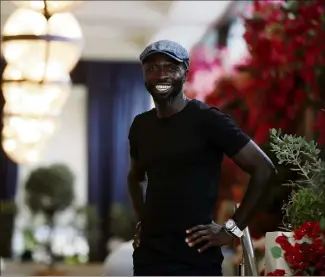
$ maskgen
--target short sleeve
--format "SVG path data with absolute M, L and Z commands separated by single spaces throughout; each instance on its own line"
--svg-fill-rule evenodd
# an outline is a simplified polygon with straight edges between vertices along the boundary
M 216 108 L 211 107 L 203 111 L 204 113 L 204 127 L 208 136 L 208 140 L 219 148 L 229 157 L 231 157 L 237 154 L 251 139 L 251 138 L 244 133 L 236 124 L 231 117 L 223 113 Z
M 130 155 L 132 159 L 138 159 L 138 155 L 137 142 L 136 137 L 137 139 L 136 132 L 136 121 L 137 117 L 136 116 L 132 123 L 130 127 L 128 139 L 129 139 Z

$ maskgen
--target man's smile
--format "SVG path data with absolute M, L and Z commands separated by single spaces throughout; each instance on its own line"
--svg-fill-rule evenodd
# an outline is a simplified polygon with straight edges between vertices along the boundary
M 164 94 L 170 91 L 173 87 L 171 84 L 159 84 L 154 86 L 156 90 L 157 94 L 158 93 Z

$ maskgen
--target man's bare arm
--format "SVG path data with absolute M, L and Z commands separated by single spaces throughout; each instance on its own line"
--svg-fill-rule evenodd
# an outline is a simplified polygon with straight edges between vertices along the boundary
M 143 215 L 144 205 L 143 190 L 141 184 L 142 183 L 146 181 L 145 176 L 145 172 L 141 166 L 136 160 L 131 158 L 131 162 L 130 169 L 129 171 L 127 181 L 128 179 L 128 188 L 132 203 L 134 211 L 136 215 L 138 221 L 141 221 L 142 215 Z
M 247 190 L 240 206 L 234 214 L 233 218 L 238 226 L 241 230 L 245 229 L 249 223 L 250 220 L 258 209 L 258 207 L 263 200 L 265 195 L 267 194 L 270 187 L 275 180 L 277 173 L 275 168 L 272 162 L 262 150 L 252 141 L 251 141 L 244 147 L 232 158 L 234 162 L 246 172 L 250 174 L 251 178 Z

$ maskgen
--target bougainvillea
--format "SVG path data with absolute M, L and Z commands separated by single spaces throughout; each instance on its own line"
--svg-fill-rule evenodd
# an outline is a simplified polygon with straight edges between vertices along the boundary
M 324 105 L 324 87 L 322 83 L 325 76 L 325 30 L 324 1 L 254 1 L 253 16 L 245 19 L 246 30 L 244 37 L 249 47 L 250 56 L 248 60 L 244 60 L 243 67 L 251 76 L 241 93 L 250 111 L 247 123 L 249 129 L 253 131 L 258 142 L 264 142 L 268 137 L 269 127 L 281 128 L 289 132 L 297 132 L 297 126 L 301 125 L 303 115 L 308 107 L 312 107 L 317 111 Z M 324 134 L 324 114 L 320 114 L 316 120 L 321 134 Z M 320 142 L 325 142 L 324 135 L 320 137 Z
M 190 71 L 190 83 L 197 83 L 188 90 L 189 97 L 196 97 L 229 113 L 243 129 L 251 135 L 258 144 L 263 145 L 268 141 L 270 128 L 280 128 L 288 133 L 299 133 L 311 137 L 319 133 L 319 144 L 325 144 L 325 112 L 318 113 L 325 105 L 325 25 L 324 0 L 304 1 L 262 1 L 254 0 L 250 17 L 244 17 L 245 31 L 244 38 L 248 46 L 249 54 L 231 72 L 224 71 L 221 56 L 211 62 L 202 62 L 202 57 L 207 56 L 202 54 L 203 49 L 194 52 L 194 62 Z M 220 52 L 218 48 L 217 51 L 225 56 L 225 52 Z
M 223 48 L 217 49 L 209 49 L 206 47 L 196 47 L 191 53 L 191 63 L 185 90 L 185 92 L 188 97 L 195 98 L 202 101 L 205 101 L 206 97 L 211 94 L 214 89 L 216 80 L 218 80 L 224 73 L 224 68 L 222 58 L 227 54 L 227 49 Z

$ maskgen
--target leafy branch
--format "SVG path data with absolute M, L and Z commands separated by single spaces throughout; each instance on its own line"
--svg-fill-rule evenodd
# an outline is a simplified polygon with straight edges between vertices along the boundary
M 290 185 L 297 186 L 301 187 L 307 185 L 316 188 L 320 185 L 320 182 L 323 178 L 325 167 L 325 163 L 318 157 L 320 153 L 317 143 L 315 141 L 307 142 L 305 138 L 297 136 L 284 134 L 284 135 L 281 134 L 281 130 L 271 129 L 271 151 L 274 152 L 278 160 L 278 164 L 282 164 L 289 165 L 291 170 L 296 172 L 303 178 L 295 181 L 296 183 L 291 182 Z
M 325 162 L 320 159 L 319 156 L 321 151 L 318 149 L 318 145 L 313 141 L 307 142 L 305 138 L 294 135 L 281 134 L 281 130 L 272 129 L 270 132 L 271 143 L 270 144 L 272 153 L 274 152 L 278 160 L 278 164 L 283 164 L 288 166 L 290 170 L 298 173 L 299 178 L 283 185 L 290 185 L 293 189 L 289 197 L 289 201 L 283 205 L 282 209 L 284 212 L 285 219 L 290 226 L 294 228 L 298 227 L 307 221 L 319 221 L 325 218 Z

